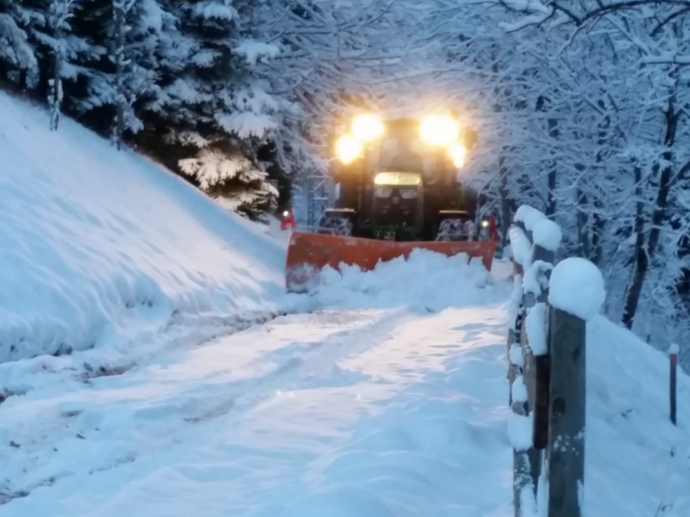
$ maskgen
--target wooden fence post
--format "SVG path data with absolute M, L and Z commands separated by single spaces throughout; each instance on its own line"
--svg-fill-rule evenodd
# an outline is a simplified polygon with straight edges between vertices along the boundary
M 531 448 L 520 451 L 514 450 L 514 481 L 515 515 L 521 517 L 526 503 L 537 504 L 537 510 L 549 517 L 582 517 L 584 493 L 586 399 L 586 319 L 599 310 L 605 296 L 601 274 L 595 266 L 583 259 L 567 259 L 555 268 L 555 251 L 560 243 L 561 229 L 541 213 L 525 205 L 516 214 L 516 221 L 509 233 L 514 254 L 514 279 L 519 270 L 522 290 L 518 291 L 517 279 L 514 288 L 514 305 L 519 291 L 521 322 L 509 331 L 510 363 L 509 378 L 513 381 L 522 373 L 521 400 L 511 400 L 513 414 L 533 416 Z M 571 303 L 566 293 L 578 287 L 568 280 L 574 276 L 592 284 L 594 295 L 584 303 L 590 303 L 590 307 Z M 525 501 L 530 485 L 534 490 L 535 500 Z M 675 393 L 672 388 L 672 414 L 675 419 Z M 672 365 L 671 382 L 675 384 L 675 372 Z M 558 292 L 548 293 L 555 284 Z M 518 344 L 521 358 L 514 351 Z M 523 403 L 526 391 L 527 404 Z M 551 306 L 552 299 L 557 306 Z
M 551 370 L 549 394 L 550 407 L 548 457 L 547 465 L 549 494 L 547 516 L 552 517 L 581 517 L 584 491 L 585 440 L 586 378 L 586 322 L 578 317 L 550 306 L 549 315 L 549 339 L 551 343 Z

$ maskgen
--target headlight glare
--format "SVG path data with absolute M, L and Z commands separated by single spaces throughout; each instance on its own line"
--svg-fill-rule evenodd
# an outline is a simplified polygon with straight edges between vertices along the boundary
M 355 138 L 362 142 L 368 142 L 374 140 L 383 134 L 384 126 L 381 120 L 376 116 L 369 114 L 366 114 L 356 117 L 352 124 L 352 132 Z
M 429 145 L 442 146 L 448 146 L 457 140 L 460 132 L 460 127 L 458 121 L 449 116 L 436 115 L 432 115 L 423 119 L 420 125 L 420 135 L 423 141 Z
M 460 168 L 464 167 L 467 152 L 464 146 L 460 143 L 456 143 L 449 147 L 448 151 L 450 156 L 453 161 L 455 167 Z
M 362 148 L 362 144 L 355 138 L 349 135 L 344 135 L 336 142 L 336 153 L 338 158 L 342 163 L 347 164 L 351 162 L 360 155 Z

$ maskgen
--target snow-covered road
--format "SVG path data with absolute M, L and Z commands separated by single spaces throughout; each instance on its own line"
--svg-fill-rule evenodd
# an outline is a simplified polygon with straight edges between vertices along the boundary
M 506 304 L 497 300 L 478 306 L 460 304 L 443 310 L 405 305 L 362 308 L 322 308 L 310 313 L 288 315 L 191 349 L 182 348 L 146 366 L 80 383 L 68 382 L 7 399 L 0 407 L 8 445 L 0 454 L 3 467 L 0 492 L 8 502 L 0 507 L 0 516 L 174 516 L 297 517 L 355 515 L 359 517 L 466 516 L 508 516 L 511 512 L 511 450 L 505 427 L 508 415 L 505 348 Z

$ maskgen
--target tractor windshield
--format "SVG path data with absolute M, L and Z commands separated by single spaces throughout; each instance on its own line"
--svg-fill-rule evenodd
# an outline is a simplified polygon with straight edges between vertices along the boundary
M 403 172 L 381 172 L 375 175 L 374 181 L 376 185 L 397 186 L 418 186 L 421 182 L 421 175 L 417 173 Z

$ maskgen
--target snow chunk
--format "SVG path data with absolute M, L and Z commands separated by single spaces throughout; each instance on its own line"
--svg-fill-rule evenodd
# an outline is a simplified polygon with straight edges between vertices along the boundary
M 522 266 L 525 270 L 529 268 L 531 259 L 532 249 L 531 243 L 521 228 L 513 226 L 509 230 L 509 235 L 513 256 L 515 261 Z
M 527 389 L 522 375 L 518 375 L 515 379 L 511 387 L 512 399 L 515 402 L 522 403 L 527 402 L 528 396 Z
M 546 277 L 542 275 L 546 272 L 553 269 L 553 265 L 544 261 L 538 260 L 526 271 L 523 283 L 523 292 L 526 294 L 530 293 L 539 296 L 544 289 L 548 287 L 548 284 L 544 281 Z
M 678 355 L 680 351 L 679 345 L 675 343 L 674 343 L 670 345 L 668 353 L 671 355 Z
M 522 222 L 525 226 L 528 231 L 533 231 L 536 224 L 539 221 L 547 217 L 540 211 L 530 206 L 526 205 L 522 205 L 516 212 L 513 220 L 516 222 Z
M 516 275 L 514 278 L 512 294 L 508 309 L 509 311 L 509 322 L 510 328 L 515 329 L 517 317 L 519 312 L 522 301 L 523 296 L 522 285 L 523 284 L 521 275 Z
M 591 262 L 583 258 L 571 257 L 560 262 L 554 269 L 551 275 L 550 282 L 549 303 L 553 306 L 587 321 L 591 319 L 598 314 L 606 298 L 606 291 L 603 277 L 598 267 Z
M 518 344 L 512 344 L 509 349 L 509 357 L 510 363 L 516 366 L 520 367 L 524 367 L 524 360 L 521 346 Z
M 556 251 L 560 245 L 562 237 L 562 232 L 560 227 L 557 223 L 545 218 L 536 221 L 532 230 L 533 234 L 533 243 L 549 251 Z
M 537 303 L 529 312 L 525 320 L 526 331 L 530 348 L 534 355 L 545 355 L 548 351 L 546 335 L 546 305 L 543 303 Z
M 527 416 L 519 415 L 515 413 L 510 413 L 508 423 L 508 432 L 510 441 L 513 448 L 517 451 L 521 451 L 528 450 L 532 445 L 532 425 L 531 418 Z

